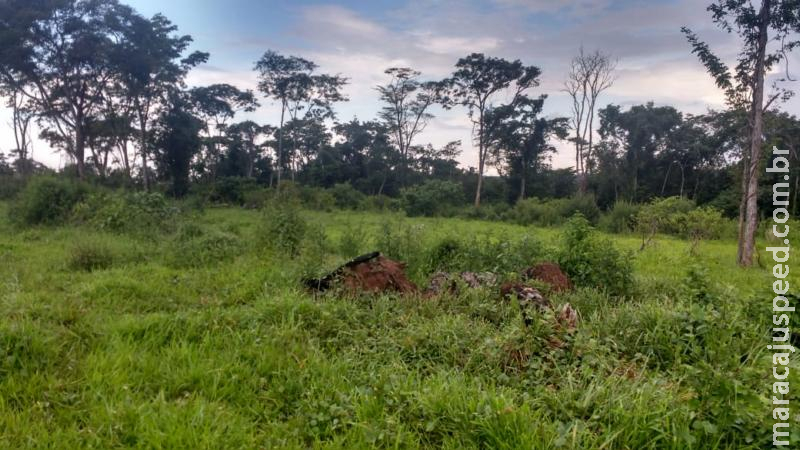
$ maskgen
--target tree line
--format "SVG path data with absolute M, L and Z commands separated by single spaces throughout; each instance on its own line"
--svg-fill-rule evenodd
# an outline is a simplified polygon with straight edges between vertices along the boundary
M 730 69 L 693 31 L 683 28 L 690 47 L 727 97 L 728 108 L 694 116 L 673 108 L 646 103 L 625 108 L 612 104 L 601 107 L 601 95 L 615 83 L 616 61 L 608 53 L 581 50 L 572 60 L 563 90 L 571 100 L 570 117 L 545 117 L 542 113 L 548 94 L 536 92 L 543 70 L 523 62 L 473 53 L 458 60 L 450 77 L 431 81 L 411 67 L 386 68 L 386 82 L 374 88 L 381 107 L 375 119 L 342 121 L 336 116 L 336 104 L 346 101 L 346 76 L 324 73 L 314 61 L 269 50 L 254 64 L 257 92 L 226 84 L 188 87 L 186 75 L 209 58 L 208 52 L 189 51 L 193 38 L 181 34 L 170 20 L 160 14 L 147 18 L 117 0 L 0 0 L 0 91 L 10 112 L 15 148 L 0 158 L 0 171 L 22 177 L 47 170 L 30 157 L 33 123 L 50 146 L 68 156 L 72 164 L 64 170 L 81 179 L 93 178 L 152 190 L 156 186 L 176 196 L 186 195 L 192 186 L 230 177 L 249 178 L 272 188 L 288 181 L 327 188 L 344 182 L 369 195 L 398 195 L 403 189 L 431 180 L 446 180 L 471 190 L 475 208 L 483 202 L 512 202 L 529 197 L 593 196 L 602 208 L 620 201 L 644 202 L 657 197 L 683 196 L 740 217 L 740 264 L 750 265 L 759 203 L 769 201 L 768 180 L 758 174 L 772 144 L 789 151 L 794 163 L 800 132 L 798 119 L 775 108 L 793 94 L 778 84 L 765 94 L 765 74 L 782 64 L 798 42 L 792 39 L 800 28 L 798 0 L 766 0 L 757 8 L 745 2 L 715 2 L 708 7 L 718 27 L 739 35 L 742 48 L 736 66 Z M 472 123 L 477 158 L 474 167 L 464 168 L 457 163 L 462 144 L 456 141 L 438 148 L 418 141 L 438 110 L 462 110 Z M 265 100 L 280 106 L 279 123 L 265 124 L 240 119 L 241 113 L 256 111 Z M 549 162 L 558 141 L 570 142 L 575 152 L 575 169 L 553 169 Z M 797 163 L 789 182 L 798 187 Z M 491 166 L 500 176 L 484 176 Z M 790 211 L 797 216 L 796 194 Z

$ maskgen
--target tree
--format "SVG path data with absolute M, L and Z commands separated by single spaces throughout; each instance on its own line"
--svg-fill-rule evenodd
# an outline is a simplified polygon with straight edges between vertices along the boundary
M 277 100 L 281 106 L 281 116 L 278 129 L 277 170 L 277 181 L 280 186 L 284 157 L 284 126 L 287 112 L 292 120 L 299 119 L 302 112 L 304 118 L 326 119 L 335 117 L 332 108 L 333 103 L 347 100 L 346 96 L 341 92 L 348 79 L 336 75 L 314 74 L 318 66 L 311 61 L 295 56 L 284 56 L 270 50 L 265 53 L 255 66 L 259 79 L 259 90 L 268 97 Z M 294 156 L 294 147 L 288 157 L 290 166 Z
M 671 133 L 682 123 L 682 114 L 670 106 L 656 107 L 652 102 L 645 105 L 636 105 L 624 112 L 618 105 L 610 105 L 599 111 L 601 122 L 599 132 L 604 142 L 604 151 L 611 150 L 623 158 L 622 164 L 626 185 L 621 187 L 628 200 L 633 201 L 645 200 L 655 191 L 647 182 L 643 183 L 642 177 L 661 172 L 655 170 L 657 157 L 668 148 Z
M 69 0 L 54 2 L 32 2 L 20 0 L 8 0 L 0 4 L 1 32 L 4 39 L 0 56 L 0 75 L 3 85 L 25 96 L 37 112 L 37 116 L 47 129 L 44 136 L 49 137 L 75 160 L 79 177 L 85 177 L 84 161 L 88 128 L 102 101 L 109 83 L 117 72 L 123 36 L 122 24 L 112 18 L 132 15 L 132 9 L 113 0 Z
M 259 105 L 251 90 L 243 91 L 229 84 L 215 84 L 213 85 L 193 88 L 189 92 L 189 100 L 194 111 L 204 124 L 203 131 L 205 132 L 204 145 L 206 150 L 203 165 L 208 170 L 208 174 L 213 180 L 216 176 L 218 166 L 222 157 L 220 147 L 226 143 L 224 135 L 228 120 L 233 119 L 238 112 L 253 112 Z
M 681 28 L 692 48 L 692 52 L 696 54 L 719 88 L 723 89 L 730 107 L 748 110 L 748 144 L 742 159 L 743 174 L 739 221 L 739 243 L 737 259 L 738 264 L 745 267 L 752 265 L 755 251 L 755 240 L 758 224 L 758 191 L 759 169 L 762 157 L 764 112 L 778 99 L 786 99 L 792 93 L 775 85 L 776 91 L 765 98 L 764 87 L 766 73 L 782 61 L 787 61 L 787 54 L 800 43 L 796 40 L 787 42 L 786 38 L 800 31 L 800 5 L 797 0 L 763 0 L 757 10 L 751 2 L 723 0 L 718 0 L 708 7 L 714 23 L 722 29 L 730 33 L 735 31 L 741 39 L 741 48 L 736 65 L 732 70 L 694 33 L 686 27 Z M 769 41 L 777 42 L 777 48 L 768 50 Z
M 593 144 L 595 111 L 599 95 L 613 85 L 616 62 L 612 60 L 610 56 L 597 50 L 592 53 L 586 54 L 581 46 L 579 53 L 571 62 L 570 70 L 564 89 L 572 100 L 572 123 L 575 134 L 573 139 L 576 151 L 576 171 L 579 181 L 579 188 L 582 193 L 586 191 L 586 179 L 592 155 Z
M 31 123 L 34 118 L 34 112 L 28 99 L 17 90 L 12 87 L 7 90 L 7 105 L 11 110 L 12 115 L 11 122 L 14 137 L 15 147 L 11 153 L 15 155 L 16 159 L 15 163 L 19 169 L 19 173 L 23 176 L 30 174 L 32 167 L 32 157 L 30 156 L 31 142 Z M 0 93 L 4 90 L 0 89 Z
M 168 105 L 156 124 L 155 140 L 156 160 L 159 172 L 163 178 L 171 181 L 170 193 L 174 196 L 182 198 L 188 191 L 191 159 L 199 152 L 202 142 L 200 133 L 203 128 L 202 120 L 190 113 L 191 107 L 180 93 L 172 93 Z
M 149 188 L 148 160 L 150 140 L 149 125 L 160 116 L 159 107 L 172 95 L 183 87 L 184 79 L 190 69 L 207 61 L 209 54 L 195 51 L 184 58 L 182 56 L 192 42 L 192 38 L 188 35 L 178 36 L 172 34 L 178 29 L 165 17 L 159 14 L 148 20 L 132 13 L 125 22 L 126 46 L 120 56 L 119 91 L 120 102 L 125 108 L 129 108 L 135 118 L 139 141 L 139 150 L 142 163 L 142 177 L 145 189 Z
M 526 186 L 530 175 L 545 164 L 544 159 L 549 154 L 555 152 L 555 147 L 550 143 L 551 137 L 566 138 L 568 123 L 568 119 L 564 118 L 547 119 L 539 117 L 547 96 L 543 95 L 537 98 L 522 97 L 514 109 L 508 112 L 498 123 L 497 131 L 498 139 L 494 142 L 492 151 L 496 159 L 502 163 L 504 170 L 510 178 L 518 181 L 517 197 L 519 201 L 526 197 Z
M 495 131 L 503 114 L 491 114 L 492 110 L 498 108 L 513 109 L 527 90 L 539 84 L 540 69 L 534 66 L 524 66 L 520 60 L 510 61 L 501 58 L 489 57 L 478 53 L 474 53 L 457 61 L 456 70 L 448 81 L 448 97 L 445 101 L 447 105 L 456 104 L 466 107 L 471 120 L 478 148 L 477 184 L 474 203 L 476 208 L 480 206 L 483 177 L 489 155 L 491 140 L 496 138 Z M 511 90 L 511 100 L 505 104 L 494 104 L 507 89 Z
M 258 143 L 259 138 L 264 138 L 274 133 L 274 128 L 268 125 L 261 126 L 254 122 L 249 120 L 230 125 L 226 129 L 227 136 L 230 143 L 229 154 L 235 149 L 240 150 L 245 160 L 244 171 L 242 175 L 248 178 L 253 178 L 255 169 L 259 159 L 263 157 L 263 152 L 265 147 L 265 143 Z
M 405 184 L 409 167 L 409 151 L 412 147 L 414 138 L 425 129 L 428 123 L 434 116 L 428 112 L 431 105 L 439 101 L 442 83 L 436 82 L 423 82 L 419 81 L 420 72 L 404 67 L 388 68 L 384 73 L 390 76 L 391 80 L 386 84 L 376 88 L 380 94 L 380 99 L 386 104 L 379 113 L 379 118 L 386 123 L 401 156 L 403 174 L 401 178 Z

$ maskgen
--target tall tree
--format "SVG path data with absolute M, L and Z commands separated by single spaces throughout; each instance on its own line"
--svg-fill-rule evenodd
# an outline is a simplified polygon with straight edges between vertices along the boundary
M 244 176 L 248 178 L 253 178 L 255 169 L 259 159 L 263 156 L 265 145 L 263 142 L 259 143 L 259 139 L 265 138 L 274 132 L 274 128 L 268 125 L 261 126 L 252 121 L 248 120 L 230 125 L 226 129 L 228 139 L 232 148 L 237 148 L 241 151 L 245 159 Z
M 200 133 L 203 128 L 203 121 L 191 113 L 192 109 L 182 93 L 172 93 L 165 108 L 155 125 L 154 143 L 155 153 L 158 170 L 162 177 L 170 181 L 170 192 L 173 196 L 182 197 L 188 192 L 191 159 L 199 152 L 202 141 Z
M 732 108 L 746 109 L 748 113 L 748 144 L 742 159 L 743 170 L 739 222 L 739 242 L 737 260 L 739 265 L 747 267 L 754 263 L 755 241 L 758 224 L 758 191 L 759 169 L 763 152 L 763 116 L 776 100 L 787 97 L 791 93 L 775 84 L 776 92 L 765 97 L 765 74 L 782 61 L 787 61 L 787 53 L 800 44 L 799 40 L 791 40 L 794 34 L 800 32 L 800 2 L 796 0 L 762 0 L 760 6 L 756 7 L 749 1 L 718 0 L 708 7 L 714 23 L 722 29 L 730 33 L 735 31 L 741 39 L 741 48 L 736 66 L 732 70 L 703 42 L 687 27 L 681 28 L 692 47 L 692 52 L 697 55 L 718 86 L 725 91 L 727 100 Z M 769 41 L 776 42 L 776 48 L 768 50 Z
M 478 158 L 477 183 L 474 204 L 476 208 L 480 206 L 484 174 L 488 160 L 491 140 L 496 138 L 495 132 L 503 114 L 490 114 L 494 108 L 513 108 L 520 100 L 528 89 L 539 85 L 540 69 L 534 66 L 524 66 L 520 60 L 510 61 L 501 58 L 489 57 L 479 53 L 474 53 L 457 61 L 456 70 L 448 81 L 448 98 L 444 100 L 446 105 L 457 104 L 466 107 L 470 118 L 473 124 L 474 138 L 478 146 Z M 511 91 L 510 100 L 505 104 L 496 103 L 507 90 Z
M 227 141 L 224 135 L 228 121 L 234 118 L 238 112 L 252 112 L 259 106 L 254 94 L 250 90 L 243 91 L 229 84 L 212 84 L 214 85 L 192 88 L 189 92 L 190 101 L 195 114 L 203 121 L 205 134 L 203 145 L 205 149 L 203 156 L 203 167 L 207 170 L 207 174 L 212 180 L 216 177 L 218 166 L 222 158 L 221 148 Z
M 286 159 L 284 153 L 284 125 L 288 115 L 291 120 L 310 118 L 325 119 L 334 117 L 332 107 L 334 103 L 348 100 L 341 90 L 347 82 L 346 78 L 336 75 L 319 74 L 315 73 L 318 67 L 314 62 L 295 56 L 284 56 L 270 50 L 265 53 L 255 66 L 259 79 L 259 89 L 265 95 L 279 102 L 281 106 L 281 114 L 278 131 L 277 168 L 277 180 L 280 185 L 284 160 L 292 161 L 294 157 L 294 147 Z
M 122 24 L 113 18 L 131 15 L 133 10 L 113 0 L 69 0 L 49 2 L 32 2 L 20 0 L 8 0 L 0 3 L 0 34 L 4 37 L 0 52 L 0 75 L 5 85 L 28 98 L 36 110 L 38 118 L 49 131 L 45 136 L 53 138 L 75 161 L 79 177 L 85 177 L 85 152 L 88 128 L 102 102 L 108 85 L 118 71 L 118 63 L 124 37 Z
M 543 95 L 537 98 L 524 97 L 512 111 L 499 123 L 497 133 L 499 137 L 494 144 L 493 152 L 508 176 L 518 181 L 517 192 L 517 197 L 519 201 L 526 197 L 526 188 L 530 175 L 545 165 L 545 158 L 556 150 L 551 141 L 553 137 L 565 139 L 568 131 L 568 118 L 545 119 L 539 116 L 547 96 Z
M 576 155 L 576 171 L 579 181 L 579 188 L 582 193 L 586 191 L 586 179 L 592 154 L 594 130 L 594 120 L 598 96 L 613 85 L 616 62 L 608 55 L 597 50 L 591 53 L 585 53 L 582 46 L 578 55 L 572 59 L 564 90 L 570 97 L 572 101 L 572 123 L 575 134 L 573 138 Z
M 126 46 L 120 57 L 119 85 L 121 104 L 132 111 L 136 123 L 142 167 L 142 177 L 145 189 L 149 188 L 148 158 L 151 154 L 150 147 L 151 140 L 149 127 L 161 114 L 160 107 L 164 106 L 169 95 L 173 95 L 184 86 L 184 79 L 190 69 L 207 61 L 209 54 L 201 52 L 195 52 L 183 57 L 193 39 L 187 35 L 174 35 L 178 28 L 162 15 L 156 15 L 149 20 L 135 14 L 130 14 L 125 21 Z
M 380 94 L 380 99 L 386 104 L 379 113 L 379 118 L 386 123 L 401 157 L 402 165 L 402 172 L 401 179 L 406 182 L 406 177 L 409 166 L 409 153 L 415 137 L 424 131 L 428 123 L 434 117 L 428 111 L 431 106 L 439 100 L 442 87 L 442 83 L 436 82 L 423 82 L 419 80 L 420 72 L 406 67 L 395 67 L 387 69 L 384 73 L 392 78 L 389 82 L 376 88 Z

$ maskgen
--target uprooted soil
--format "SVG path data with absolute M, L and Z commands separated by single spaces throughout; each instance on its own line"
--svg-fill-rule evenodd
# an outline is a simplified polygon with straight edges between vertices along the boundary
M 423 294 L 427 297 L 433 297 L 447 293 L 452 294 L 457 294 L 459 289 L 459 284 L 462 283 L 467 287 L 471 289 L 477 289 L 483 287 L 494 287 L 497 283 L 497 275 L 489 272 L 467 272 L 457 273 L 437 272 L 432 277 L 427 288 Z
M 305 280 L 305 285 L 311 289 L 322 292 L 335 287 L 340 287 L 352 293 L 374 293 L 389 292 L 414 293 L 418 291 L 418 287 L 406 277 L 405 270 L 406 264 L 392 260 L 383 256 L 377 252 L 360 256 L 343 265 L 328 275 L 320 279 Z
M 567 275 L 563 272 L 558 264 L 546 262 L 538 264 L 523 271 L 523 278 L 529 280 L 536 280 L 549 285 L 553 293 L 567 292 L 573 290 L 573 284 Z

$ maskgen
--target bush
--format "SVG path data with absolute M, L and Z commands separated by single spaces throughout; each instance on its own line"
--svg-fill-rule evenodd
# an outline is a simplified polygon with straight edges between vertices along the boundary
M 629 293 L 633 284 L 633 272 L 632 255 L 621 252 L 615 248 L 610 240 L 600 237 L 583 216 L 578 214 L 567 222 L 563 238 L 563 246 L 557 257 L 559 264 L 577 286 L 595 287 L 614 295 L 623 295 Z
M 256 180 L 251 178 L 235 177 L 228 177 L 224 178 L 220 178 L 213 183 L 208 194 L 210 201 L 218 203 L 228 204 L 243 205 L 246 197 L 246 193 L 258 189 Z
M 596 204 L 594 197 L 590 195 L 584 195 L 570 198 L 543 200 L 532 198 L 519 201 L 507 215 L 510 220 L 522 225 L 529 225 L 550 226 L 563 224 L 566 220 L 577 212 L 584 216 L 591 223 L 596 223 L 600 216 L 600 211 Z
M 11 222 L 20 225 L 55 225 L 67 222 L 74 207 L 88 192 L 87 186 L 77 182 L 51 177 L 41 177 L 32 179 L 17 197 L 9 211 Z
M 361 205 L 361 209 L 367 211 L 399 211 L 401 208 L 401 202 L 396 199 L 383 195 L 376 195 L 374 196 L 369 196 L 365 197 Z
M 113 265 L 114 257 L 111 248 L 104 243 L 96 241 L 84 240 L 77 243 L 69 250 L 67 266 L 72 270 L 91 272 L 97 270 L 107 269 Z
M 290 255 L 295 256 L 299 253 L 303 239 L 306 233 L 307 225 L 300 215 L 296 203 L 285 200 L 283 201 L 278 201 L 265 211 L 265 222 L 260 232 L 260 242 L 263 247 L 282 252 Z
M 691 250 L 693 254 L 701 240 L 718 239 L 722 234 L 725 227 L 726 220 L 722 217 L 722 211 L 709 207 L 702 207 L 683 214 L 682 225 L 683 229 L 683 233 L 692 243 Z
M 664 233 L 677 235 L 681 234 L 684 228 L 683 222 L 685 218 L 685 214 L 695 209 L 695 205 L 693 201 L 680 197 L 671 197 L 662 199 L 656 199 L 641 208 L 636 217 L 636 229 L 642 236 L 642 244 L 641 248 L 644 249 L 652 240 L 657 233 Z
M 77 222 L 91 225 L 99 229 L 120 233 L 138 233 L 167 232 L 173 231 L 178 212 L 162 194 L 153 192 L 118 192 L 113 194 L 97 193 L 89 196 L 83 201 L 75 206 L 73 213 L 73 219 Z
M 242 204 L 245 208 L 254 209 L 261 209 L 269 202 L 273 194 L 274 194 L 272 190 L 265 188 L 261 188 L 257 189 L 244 191 Z
M 430 180 L 422 184 L 401 190 L 403 208 L 409 216 L 424 216 L 445 215 L 451 213 L 456 206 L 461 206 L 464 202 L 464 196 L 461 185 L 449 181 L 435 180 Z
M 626 233 L 633 232 L 636 227 L 636 218 L 641 208 L 639 205 L 623 201 L 617 201 L 614 205 L 612 209 L 605 214 L 601 216 L 598 226 L 605 231 L 612 233 Z
M 328 191 L 320 188 L 310 187 L 303 187 L 293 192 L 296 195 L 295 200 L 299 202 L 306 207 L 316 211 L 332 211 L 336 201 L 335 197 Z
M 335 200 L 335 204 L 337 208 L 344 209 L 354 210 L 360 207 L 366 196 L 362 193 L 356 190 L 353 186 L 348 183 L 340 183 L 335 185 L 329 190 Z

